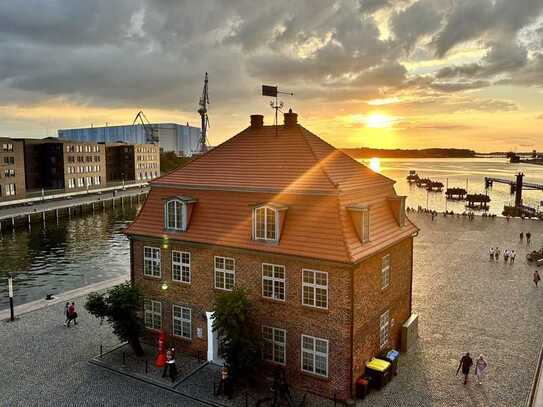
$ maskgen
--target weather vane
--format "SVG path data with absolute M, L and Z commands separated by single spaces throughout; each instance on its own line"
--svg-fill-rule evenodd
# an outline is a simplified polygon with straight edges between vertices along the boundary
M 283 94 L 293 96 L 295 93 L 279 91 L 277 86 L 262 85 L 262 96 L 268 96 L 276 98 L 270 102 L 270 106 L 275 110 L 275 122 L 274 124 L 276 128 L 276 134 L 277 132 L 278 116 L 278 112 L 283 108 L 284 104 L 282 101 L 278 101 L 278 94 Z

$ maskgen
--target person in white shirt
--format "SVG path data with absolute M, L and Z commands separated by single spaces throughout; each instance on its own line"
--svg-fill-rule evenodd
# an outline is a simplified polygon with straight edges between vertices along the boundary
M 493 261 L 494 259 L 494 248 L 491 247 L 489 250 L 489 252 L 490 260 Z

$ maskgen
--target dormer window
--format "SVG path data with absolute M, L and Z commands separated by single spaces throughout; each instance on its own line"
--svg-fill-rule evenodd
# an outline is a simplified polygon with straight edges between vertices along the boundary
M 350 213 L 354 228 L 359 238 L 362 243 L 366 243 L 370 241 L 370 210 L 369 206 L 361 204 L 358 204 L 347 207 L 347 209 Z
M 166 226 L 165 224 L 166 229 L 182 231 L 186 230 L 186 207 L 185 203 L 176 199 L 172 199 L 174 200 L 169 200 L 166 204 L 166 212 L 165 216 Z
M 269 203 L 271 204 L 260 204 L 253 207 L 252 235 L 254 240 L 258 240 L 275 242 L 279 241 L 281 232 L 281 227 L 284 220 L 284 212 L 287 208 L 283 205 L 275 204 Z
M 262 240 L 276 240 L 277 232 L 277 212 L 275 209 L 266 207 L 255 208 L 255 239 Z
M 197 201 L 193 198 L 177 197 L 173 197 L 165 200 L 164 207 L 164 226 L 166 230 L 177 231 L 186 231 L 188 226 L 192 209 L 192 204 Z

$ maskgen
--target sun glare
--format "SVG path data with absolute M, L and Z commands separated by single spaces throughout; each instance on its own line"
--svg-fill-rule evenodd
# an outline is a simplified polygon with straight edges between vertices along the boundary
M 392 122 L 392 121 L 391 117 L 381 114 L 377 113 L 373 113 L 366 118 L 365 122 L 367 127 L 370 128 L 387 128 L 391 126 Z
M 369 165 L 371 169 L 375 172 L 380 172 L 381 169 L 380 164 L 380 159 L 376 157 L 372 158 L 371 157 Z

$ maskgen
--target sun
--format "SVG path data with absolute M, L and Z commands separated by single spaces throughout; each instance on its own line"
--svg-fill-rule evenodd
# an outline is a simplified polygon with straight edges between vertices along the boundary
M 392 118 L 386 115 L 378 113 L 373 113 L 366 117 L 365 122 L 367 127 L 370 128 L 386 128 L 391 127 L 392 123 Z

